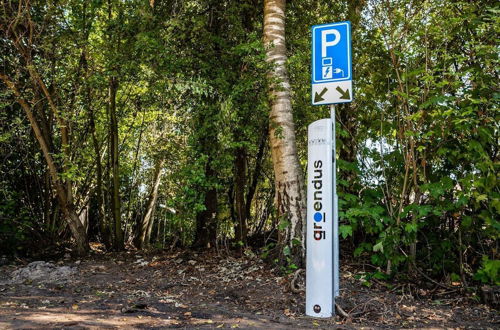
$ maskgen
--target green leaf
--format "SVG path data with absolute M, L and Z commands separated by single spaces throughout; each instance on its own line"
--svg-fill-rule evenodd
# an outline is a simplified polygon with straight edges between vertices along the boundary
M 278 229 L 281 231 L 285 230 L 290 224 L 290 222 L 288 220 L 282 219 L 282 222 L 281 220 L 278 226 Z
M 479 202 L 483 201 L 488 200 L 488 196 L 485 194 L 480 194 L 482 195 L 478 195 L 476 198 L 476 201 Z
M 348 225 L 341 225 L 340 227 L 339 225 L 339 230 L 340 234 L 344 240 L 346 238 L 349 236 L 352 236 L 352 226 Z
M 383 252 L 383 241 L 381 241 L 379 242 L 373 246 L 373 251 L 376 252 L 378 251 Z
M 283 250 L 283 254 L 286 256 L 290 256 L 291 254 L 291 250 L 289 246 L 288 245 L 284 247 Z
M 405 231 L 409 233 L 416 232 L 417 232 L 417 223 L 407 223 L 405 226 Z

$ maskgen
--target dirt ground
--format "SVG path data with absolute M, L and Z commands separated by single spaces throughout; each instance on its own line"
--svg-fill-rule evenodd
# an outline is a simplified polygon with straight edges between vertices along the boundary
M 341 316 L 326 320 L 309 318 L 304 315 L 305 295 L 300 289 L 303 278 L 299 275 L 293 282 L 295 290 L 291 290 L 293 275 L 279 276 L 277 272 L 257 257 L 249 256 L 237 258 L 227 255 L 209 253 L 177 252 L 147 255 L 129 252 L 107 254 L 95 253 L 85 259 L 74 259 L 50 260 L 60 266 L 75 266 L 76 276 L 62 284 L 48 283 L 42 284 L 35 281 L 15 284 L 7 283 L 13 271 L 25 266 L 29 261 L 18 260 L 17 264 L 0 267 L 0 328 L 100 329 L 107 328 L 247 328 L 295 329 L 368 328 L 415 328 L 500 329 L 499 311 L 477 302 L 471 294 L 462 294 L 459 289 L 447 290 L 431 283 L 427 288 L 420 288 L 410 283 L 403 283 L 392 286 L 379 281 L 371 281 L 369 287 L 364 282 L 362 265 L 342 265 L 341 298 L 338 302 L 349 317 Z

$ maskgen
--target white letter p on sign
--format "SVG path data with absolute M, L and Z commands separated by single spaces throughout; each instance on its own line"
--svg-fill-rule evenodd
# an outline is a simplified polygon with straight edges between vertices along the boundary
M 322 56 L 322 57 L 326 57 L 327 55 L 327 47 L 336 46 L 339 42 L 341 37 L 339 32 L 335 29 L 330 29 L 332 30 L 322 30 L 321 33 Z M 333 34 L 335 38 L 331 41 L 327 41 L 327 36 Z

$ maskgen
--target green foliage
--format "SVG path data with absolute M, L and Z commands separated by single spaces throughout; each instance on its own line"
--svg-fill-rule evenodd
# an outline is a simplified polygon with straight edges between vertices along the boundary
M 271 243 L 266 245 L 261 249 L 261 258 L 265 260 L 266 259 L 270 256 L 271 251 L 275 248 L 276 244 L 275 243 Z
M 1 202 L 0 203 L 0 248 L 4 254 L 12 254 L 26 251 L 21 251 L 23 250 L 32 248 L 31 243 L 34 228 L 33 225 L 36 225 L 31 218 L 27 209 L 24 209 L 18 202 L 19 194 L 13 194 Z M 20 209 L 22 213 L 18 213 Z
M 490 260 L 487 256 L 483 256 L 482 260 L 481 267 L 474 276 L 474 279 L 482 282 L 483 283 L 495 285 L 500 285 L 500 279 L 499 275 L 500 265 L 500 260 Z
M 346 225 L 341 225 L 340 227 L 339 225 L 339 230 L 340 236 L 344 239 L 348 237 L 348 236 L 352 236 L 352 226 Z
M 302 245 L 297 239 L 280 251 L 274 251 L 276 242 L 269 232 L 284 231 L 291 224 L 284 218 L 275 219 L 274 186 L 269 148 L 265 139 L 268 128 L 267 64 L 262 39 L 262 1 L 138 1 L 94 1 L 70 0 L 58 3 L 30 2 L 30 24 L 10 24 L 28 19 L 24 16 L 17 17 L 17 10 L 0 18 L 4 38 L 0 38 L 1 70 L 12 78 L 31 107 L 45 134 L 61 180 L 70 185 L 77 212 L 89 209 L 89 238 L 106 241 L 101 224 L 110 227 L 111 208 L 109 90 L 111 76 L 118 80 L 116 112 L 118 118 L 120 189 L 124 232 L 129 239 L 136 235 L 138 221 L 144 216 L 152 189 L 155 165 L 164 160 L 152 231 L 154 246 L 188 245 L 194 242 L 201 217 L 215 219 L 218 243 L 240 248 L 248 242 L 229 242 L 235 237 L 235 199 L 237 156 L 244 154 L 244 195 L 255 189 L 249 204 L 248 235 L 265 236 L 262 257 L 280 255 L 278 262 L 286 272 L 295 270 L 294 248 Z M 327 107 L 313 107 L 310 103 L 310 25 L 347 19 L 352 22 L 355 83 L 355 102 L 337 106 L 337 151 L 340 233 L 344 244 L 351 244 L 356 258 L 362 258 L 382 269 L 379 273 L 366 275 L 363 280 L 404 273 L 415 264 L 434 278 L 464 276 L 483 283 L 497 284 L 500 195 L 498 180 L 499 103 L 498 66 L 499 4 L 494 1 L 340 1 L 330 3 L 308 0 L 288 2 L 286 16 L 288 70 L 292 93 L 292 104 L 300 162 L 305 168 L 307 159 L 307 124 L 330 115 Z M 16 250 L 28 242 L 48 238 L 68 239 L 66 227 L 44 159 L 26 117 L 11 91 L 2 83 L 0 87 L 0 248 Z M 51 94 L 64 125 L 59 122 L 39 84 L 33 81 L 28 68 L 36 68 Z M 6 28 L 35 26 L 34 34 L 16 47 Z M 63 146 L 62 128 L 69 127 L 69 153 Z M 276 130 L 277 137 L 284 138 L 281 128 Z
M 356 102 L 350 106 L 340 106 L 336 114 L 341 122 L 338 135 L 340 218 L 344 224 L 340 227 L 343 238 L 350 236 L 356 257 L 369 257 L 372 263 L 399 273 L 414 262 L 432 275 L 462 273 L 469 269 L 487 268 L 476 263 L 483 251 L 497 258 L 495 243 L 499 236 L 498 213 L 498 192 L 496 152 L 498 143 L 498 96 L 493 88 L 498 72 L 498 55 L 494 34 L 498 32 L 498 18 L 492 13 L 498 10 L 498 4 L 490 1 L 473 3 L 461 1 L 452 4 L 433 1 L 407 6 L 407 1 L 402 0 L 392 4 L 374 2 L 363 8 L 365 15 L 358 21 L 353 19 L 353 41 L 356 89 Z

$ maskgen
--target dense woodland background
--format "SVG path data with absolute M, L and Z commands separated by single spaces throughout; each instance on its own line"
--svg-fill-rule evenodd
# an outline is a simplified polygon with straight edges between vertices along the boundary
M 273 61 L 268 60 L 273 47 L 264 37 L 264 7 L 276 1 L 248 0 L 235 1 L 221 0 L 47 0 L 1 0 L 0 19 L 0 254 L 30 255 L 73 244 L 82 255 L 94 241 L 109 250 L 190 247 L 232 250 L 241 254 L 252 250 L 289 271 L 303 266 L 301 236 L 286 237 L 291 225 L 302 225 L 291 218 L 294 211 L 283 207 L 286 196 L 275 176 L 270 140 L 289 139 L 270 114 L 278 84 Z M 296 154 L 304 176 L 307 161 L 306 126 L 315 120 L 329 116 L 329 108 L 310 105 L 310 29 L 311 25 L 350 19 L 353 35 L 355 102 L 337 106 L 337 138 L 341 245 L 343 257 L 374 265 L 375 278 L 423 276 L 446 282 L 499 284 L 499 131 L 498 46 L 500 7 L 498 1 L 390 0 L 321 1 L 291 0 L 286 3 L 286 67 L 291 88 L 290 98 L 296 142 Z

